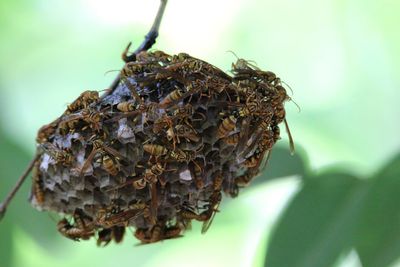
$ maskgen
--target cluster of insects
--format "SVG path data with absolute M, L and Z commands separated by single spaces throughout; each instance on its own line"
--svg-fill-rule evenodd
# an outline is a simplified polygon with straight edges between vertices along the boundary
M 286 122 L 284 104 L 289 98 L 280 80 L 271 72 L 263 71 L 243 59 L 239 59 L 232 67 L 232 77 L 211 64 L 183 53 L 172 56 L 160 51 L 139 53 L 135 62 L 126 63 L 120 74 L 121 83 L 111 94 L 101 98 L 97 91 L 85 91 L 71 104 L 60 118 L 40 129 L 37 139 L 40 156 L 34 164 L 32 197 L 31 202 L 39 209 L 55 211 L 70 215 L 58 222 L 58 230 L 65 236 L 75 240 L 86 239 L 96 235 L 100 245 L 114 240 L 119 243 L 127 226 L 136 228 L 134 236 L 144 243 L 150 243 L 179 236 L 189 227 L 192 220 L 203 222 L 202 233 L 207 231 L 218 209 L 223 193 L 236 197 L 240 187 L 247 186 L 259 172 L 273 146 L 280 137 L 279 123 Z
M 292 151 L 293 143 L 285 117 L 284 102 L 290 100 L 281 81 L 274 73 L 262 70 L 245 60 L 239 59 L 232 66 L 232 76 L 204 61 L 183 53 L 172 55 L 159 51 L 147 52 L 146 46 L 132 57 L 125 52 L 122 56 L 127 62 L 119 74 L 118 81 L 112 89 L 101 97 L 97 91 L 86 91 L 70 104 L 59 118 L 41 128 L 37 134 L 38 153 L 32 163 L 33 173 L 33 183 L 30 201 L 39 210 L 54 211 L 64 215 L 57 225 L 58 232 L 73 240 L 96 238 L 99 245 L 107 245 L 110 241 L 121 242 L 127 227 L 135 228 L 134 236 L 143 243 L 152 243 L 181 236 L 185 230 L 189 229 L 193 220 L 202 222 L 202 234 L 208 230 L 218 210 L 223 194 L 233 197 L 237 196 L 241 187 L 247 186 L 266 164 L 272 147 L 280 138 L 279 124 L 283 122 L 288 132 Z

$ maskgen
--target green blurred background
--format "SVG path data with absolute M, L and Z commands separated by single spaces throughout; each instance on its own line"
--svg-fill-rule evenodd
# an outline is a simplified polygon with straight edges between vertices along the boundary
M 225 199 L 220 212 L 206 235 L 201 235 L 198 224 L 182 238 L 146 246 L 135 246 L 137 242 L 129 232 L 123 244 L 97 248 L 94 241 L 73 242 L 58 235 L 52 216 L 32 210 L 27 201 L 30 183 L 25 185 L 0 225 L 0 267 L 25 266 L 110 266 L 115 263 L 130 266 L 265 266 L 269 267 L 314 266 L 399 266 L 400 250 L 400 120 L 400 74 L 400 1 L 318 0 L 205 0 L 201 1 L 169 0 L 156 48 L 171 53 L 186 52 L 228 70 L 235 57 L 226 50 L 233 50 L 239 57 L 256 61 L 260 68 L 273 71 L 293 88 L 293 98 L 301 108 L 301 113 L 292 102 L 287 102 L 287 117 L 297 150 L 296 156 L 289 156 L 287 136 L 282 130 L 283 138 L 274 150 L 268 168 L 250 187 L 243 190 L 236 200 Z M 122 65 L 120 54 L 129 40 L 138 45 L 149 28 L 158 7 L 159 1 L 119 0 L 110 1 L 88 0 L 77 1 L 45 0 L 2 0 L 0 7 L 0 197 L 4 196 L 24 169 L 35 151 L 35 137 L 37 129 L 60 115 L 83 90 L 107 88 Z

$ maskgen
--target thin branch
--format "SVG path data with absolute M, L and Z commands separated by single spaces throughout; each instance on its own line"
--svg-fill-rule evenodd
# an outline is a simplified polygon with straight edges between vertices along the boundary
M 136 60 L 136 55 L 141 52 L 150 49 L 154 45 L 159 34 L 159 30 L 161 22 L 166 6 L 168 0 L 160 0 L 161 2 L 156 16 L 152 26 L 150 30 L 145 37 L 144 41 L 141 44 L 131 55 L 127 56 L 126 54 L 131 44 L 129 43 L 123 54 L 123 58 L 125 62 L 131 62 Z M 109 89 L 102 95 L 102 99 L 110 94 L 116 89 L 120 82 L 120 74 L 114 80 Z
M 5 199 L 1 204 L 0 202 L 0 220 L 4 217 L 6 210 L 9 204 L 14 197 L 17 192 L 22 185 L 34 166 L 35 162 L 38 160 L 40 155 L 38 153 L 30 163 L 27 168 L 22 175 L 18 180 L 16 184 L 12 190 Z

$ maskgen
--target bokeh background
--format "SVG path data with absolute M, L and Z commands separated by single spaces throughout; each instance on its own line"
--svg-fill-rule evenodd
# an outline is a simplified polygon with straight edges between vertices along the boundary
M 27 202 L 30 184 L 26 183 L 9 209 L 6 217 L 0 224 L 0 267 L 73 266 L 110 266 L 114 264 L 129 266 L 265 266 L 269 267 L 372 266 L 400 266 L 400 106 L 400 43 L 399 24 L 400 1 L 394 0 L 369 1 L 355 0 L 235 0 L 203 1 L 169 0 L 156 48 L 171 53 L 186 52 L 228 70 L 235 57 L 228 50 L 234 51 L 239 57 L 256 61 L 260 68 L 273 71 L 293 89 L 292 99 L 301 107 L 300 113 L 294 103 L 287 102 L 287 117 L 297 150 L 296 155 L 290 157 L 286 133 L 274 149 L 267 170 L 250 186 L 242 191 L 234 201 L 226 198 L 208 233 L 202 236 L 198 224 L 182 238 L 139 247 L 129 232 L 123 244 L 97 248 L 94 241 L 74 242 L 59 236 L 55 226 L 56 216 L 34 211 Z M 102 90 L 107 88 L 122 65 L 120 54 L 128 42 L 138 45 L 149 29 L 159 4 L 158 0 L 115 0 L 111 1 L 93 0 L 72 1 L 52 0 L 1 0 L 0 8 L 0 197 L 6 194 L 34 154 L 36 130 L 57 117 L 84 90 Z

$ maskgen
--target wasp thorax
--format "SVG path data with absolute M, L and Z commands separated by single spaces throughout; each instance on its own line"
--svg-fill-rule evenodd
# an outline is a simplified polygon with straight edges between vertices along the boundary
M 70 104 L 64 114 L 55 121 L 41 128 L 37 140 L 40 157 L 35 166 L 31 201 L 38 209 L 59 212 L 67 215 L 57 226 L 61 234 L 74 240 L 87 239 L 96 235 L 100 246 L 112 241 L 121 242 L 126 227 L 136 228 L 135 236 L 145 244 L 180 236 L 193 219 L 203 223 L 202 232 L 206 232 L 210 226 L 222 198 L 222 193 L 233 197 L 238 195 L 240 188 L 249 184 L 260 171 L 261 163 L 280 136 L 279 123 L 285 120 L 284 102 L 290 99 L 280 81 L 273 72 L 263 71 L 250 62 L 240 58 L 233 66 L 233 77 L 206 62 L 184 53 L 172 56 L 160 51 L 139 53 L 135 62 L 127 63 L 121 72 L 121 82 L 114 91 L 100 98 L 96 91 L 86 91 Z

